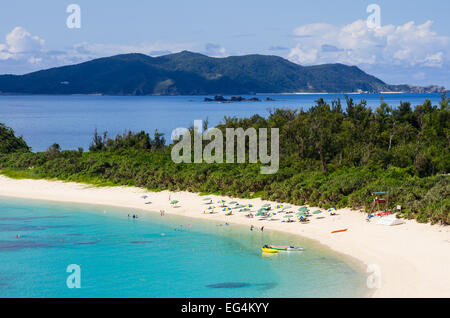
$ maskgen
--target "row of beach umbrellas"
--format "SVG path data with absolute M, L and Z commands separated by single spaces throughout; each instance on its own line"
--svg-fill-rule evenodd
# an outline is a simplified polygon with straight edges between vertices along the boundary
M 251 204 L 243 205 L 238 203 L 237 201 L 232 201 L 228 203 L 235 206 L 231 208 L 229 207 L 223 207 L 222 211 L 232 211 L 232 209 L 240 209 L 239 212 L 246 212 L 251 210 L 250 208 L 255 207 Z M 277 213 L 273 211 L 269 211 L 270 203 L 266 203 L 257 211 L 256 216 L 265 216 L 272 217 L 276 215 Z M 303 206 L 298 209 L 296 214 L 299 219 L 302 219 L 306 217 L 310 211 L 307 206 Z M 293 207 L 289 206 L 284 206 L 279 204 L 275 206 L 275 209 L 281 209 L 281 213 L 282 212 Z M 290 218 L 294 217 L 293 212 L 288 212 L 283 218 Z M 172 205 L 179 203 L 179 200 L 173 200 L 169 203 Z M 319 214 L 323 212 L 320 210 L 316 210 L 310 213 L 314 214 Z M 337 209 L 333 207 L 326 210 L 331 213 Z M 223 205 L 227 202 L 222 199 L 217 202 Z M 213 210 L 217 207 L 213 206 L 209 206 L 207 210 Z M 213 201 L 208 197 L 203 199 L 203 201 Z M 144 199 L 149 198 L 146 194 L 140 197 Z
M 246 211 L 250 211 L 250 208 L 255 207 L 251 204 L 243 205 L 238 203 L 237 201 L 232 201 L 227 204 L 230 205 L 236 205 L 232 208 L 223 206 L 223 211 L 230 211 L 233 209 L 241 209 L 238 211 L 242 212 Z M 256 216 L 265 216 L 272 217 L 278 213 L 274 211 L 270 211 L 271 203 L 267 203 L 262 205 L 262 207 L 257 211 Z M 310 212 L 309 207 L 303 206 L 298 209 L 296 214 L 299 219 L 305 218 Z M 282 212 L 292 208 L 291 206 L 286 206 L 279 204 L 274 206 L 274 209 L 279 210 Z M 294 217 L 293 212 L 288 212 L 283 218 L 290 218 Z M 310 213 L 313 214 L 319 214 L 323 212 L 320 210 L 316 210 Z M 212 199 L 208 197 L 203 199 L 203 201 L 208 201 L 212 202 Z M 217 203 L 225 204 L 227 202 L 224 200 L 219 200 Z M 207 210 L 212 210 L 216 208 L 215 206 L 210 206 Z M 336 210 L 335 208 L 330 208 L 327 212 L 332 212 Z

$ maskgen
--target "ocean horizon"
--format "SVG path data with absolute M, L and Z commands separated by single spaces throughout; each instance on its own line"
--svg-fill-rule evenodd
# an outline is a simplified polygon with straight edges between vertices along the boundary
M 308 109 L 314 105 L 317 99 L 322 98 L 329 103 L 339 97 L 345 110 L 345 95 L 349 96 L 357 103 L 361 100 L 366 100 L 368 106 L 373 109 L 379 106 L 382 98 L 390 107 L 398 107 L 401 101 L 411 103 L 412 107 L 421 104 L 428 98 L 435 106 L 440 100 L 440 94 L 397 93 L 390 94 L 257 94 L 260 99 L 270 98 L 274 101 L 221 103 L 215 102 L 203 102 L 206 95 L 184 96 L 103 96 L 81 95 L 0 95 L 0 116 L 4 124 L 13 128 L 17 135 L 21 135 L 34 152 L 44 151 L 54 143 L 58 143 L 62 149 L 77 149 L 81 147 L 87 151 L 96 128 L 101 135 L 105 130 L 111 138 L 128 130 L 135 131 L 144 130 L 152 135 L 155 129 L 165 134 L 166 141 L 170 141 L 172 131 L 177 128 L 188 127 L 197 119 L 209 121 L 209 127 L 219 124 L 225 116 L 243 118 L 257 114 L 266 118 L 275 108 Z M 247 98 L 256 95 L 241 95 Z

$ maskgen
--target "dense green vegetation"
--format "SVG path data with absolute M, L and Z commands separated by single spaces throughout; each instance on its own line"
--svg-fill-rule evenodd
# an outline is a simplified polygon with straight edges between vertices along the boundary
M 340 99 L 328 105 L 321 99 L 309 111 L 284 109 L 273 110 L 267 119 L 256 115 L 250 118 L 225 118 L 217 128 L 275 128 L 280 128 L 280 168 L 277 174 L 269 175 L 260 174 L 260 164 L 175 164 L 171 159 L 171 145 L 166 146 L 162 135 L 155 131 L 153 138 L 144 132 L 123 134 L 113 139 L 95 134 L 89 151 L 77 150 L 61 150 L 57 144 L 53 145 L 45 152 L 33 153 L 17 147 L 17 153 L 3 152 L 0 156 L 0 166 L 4 174 L 14 177 L 50 178 L 86 182 L 99 185 L 133 185 L 155 190 L 166 189 L 225 194 L 238 197 L 259 197 L 296 204 L 308 204 L 327 208 L 332 206 L 370 209 L 373 200 L 372 191 L 388 191 L 390 208 L 401 205 L 403 216 L 423 222 L 450 224 L 450 116 L 449 99 L 444 94 L 439 105 L 432 105 L 429 100 L 413 108 L 408 102 L 403 102 L 395 109 L 383 102 L 373 112 L 364 101 L 356 103 L 349 97 L 342 106 Z M 4 149 L 2 138 L 0 149 Z
M 276 93 L 289 92 L 355 92 L 359 90 L 372 92 L 389 91 L 409 91 L 411 87 L 388 85 L 379 79 L 364 72 L 357 67 L 340 64 L 328 64 L 316 66 L 302 66 L 277 56 L 254 55 L 234 56 L 223 58 L 215 58 L 196 53 L 185 51 L 179 53 L 156 57 L 152 57 L 141 54 L 126 54 L 97 59 L 79 64 L 49 69 L 22 75 L 0 75 L 0 93 L 51 94 L 95 94 L 118 95 L 164 95 L 229 94 Z
M 29 151 L 30 149 L 22 138 L 23 137 L 16 137 L 14 133 L 13 129 L 10 128 L 1 123 L 0 124 L 0 153 L 3 154 L 18 152 L 23 151 Z

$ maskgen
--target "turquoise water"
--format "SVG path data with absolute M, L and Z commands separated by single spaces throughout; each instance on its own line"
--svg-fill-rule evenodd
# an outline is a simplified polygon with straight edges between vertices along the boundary
M 158 213 L 152 214 L 141 214 L 137 220 L 127 218 L 128 210 L 107 207 L 20 200 L 0 197 L 0 297 L 357 297 L 366 294 L 364 274 L 352 264 L 338 255 L 319 245 L 301 238 L 274 232 L 250 231 L 245 227 L 215 223 L 171 216 L 160 217 Z M 290 244 L 305 247 L 305 252 L 280 253 L 272 256 L 262 256 L 260 249 L 263 243 Z M 81 265 L 81 289 L 69 289 L 65 283 L 69 274 L 65 270 L 69 264 Z
M 257 95 L 262 99 L 268 96 L 276 100 L 271 102 L 209 103 L 203 102 L 204 96 L 50 96 L 12 96 L 0 95 L 0 122 L 4 123 L 13 128 L 18 134 L 23 136 L 27 143 L 36 151 L 43 151 L 55 142 L 59 143 L 63 149 L 76 149 L 80 146 L 87 150 L 92 139 L 93 133 L 96 128 L 99 132 L 108 131 L 111 137 L 128 129 L 135 131 L 142 130 L 152 133 L 155 128 L 166 134 L 166 139 L 170 139 L 172 130 L 179 127 L 188 127 L 197 119 L 203 120 L 208 118 L 210 122 L 210 127 L 217 124 L 226 116 L 247 117 L 257 114 L 266 117 L 269 113 L 269 109 L 280 108 L 302 108 L 306 110 L 312 106 L 318 98 L 323 98 L 329 103 L 339 97 L 344 102 L 346 97 L 342 94 L 314 95 Z M 382 97 L 390 106 L 398 106 L 401 101 L 409 101 L 414 106 L 422 103 L 428 98 L 436 105 L 440 99 L 440 94 L 386 94 Z M 381 94 L 352 94 L 351 97 L 358 102 L 363 98 L 371 108 L 379 107 Z

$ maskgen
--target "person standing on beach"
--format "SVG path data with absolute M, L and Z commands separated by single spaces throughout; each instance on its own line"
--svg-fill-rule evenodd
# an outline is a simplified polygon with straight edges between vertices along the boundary
M 261 227 L 261 232 L 263 232 L 264 228 L 264 226 Z

